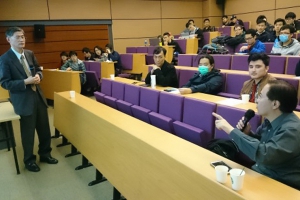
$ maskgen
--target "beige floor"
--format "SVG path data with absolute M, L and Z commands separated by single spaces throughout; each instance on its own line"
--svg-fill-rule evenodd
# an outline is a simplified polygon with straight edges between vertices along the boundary
M 16 172 L 12 151 L 8 152 L 7 149 L 0 151 L 0 200 L 51 200 L 112 200 L 113 187 L 108 181 L 92 186 L 88 186 L 88 183 L 95 179 L 95 167 L 89 167 L 75 172 L 75 167 L 81 164 L 81 155 L 77 155 L 72 157 L 67 158 L 63 157 L 70 152 L 70 146 L 68 146 L 57 148 L 56 145 L 61 143 L 61 139 L 52 139 L 52 156 L 58 159 L 59 163 L 56 165 L 51 165 L 37 162 L 41 169 L 39 173 L 30 172 L 26 170 L 22 161 L 23 155 L 20 138 L 19 121 L 14 121 L 13 125 L 16 141 L 16 147 L 21 174 L 17 175 Z M 49 113 L 50 123 L 52 134 L 54 134 L 53 119 L 53 107 L 48 108 Z M 36 139 L 35 153 L 37 153 L 38 148 L 37 136 Z

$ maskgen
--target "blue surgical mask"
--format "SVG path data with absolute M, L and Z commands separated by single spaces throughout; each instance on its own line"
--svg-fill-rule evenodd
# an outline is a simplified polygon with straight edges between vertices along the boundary
M 206 75 L 209 71 L 209 67 L 207 66 L 200 65 L 198 68 L 199 73 L 202 75 Z
M 288 41 L 288 35 L 286 34 L 282 34 L 280 35 L 279 36 L 279 40 L 284 43 Z

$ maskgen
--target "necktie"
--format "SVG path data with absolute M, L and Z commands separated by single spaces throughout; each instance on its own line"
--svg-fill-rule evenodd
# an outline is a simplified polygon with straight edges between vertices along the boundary
M 23 69 L 24 69 L 27 76 L 27 77 L 31 76 L 31 74 L 25 63 L 24 59 L 25 59 L 23 55 L 21 55 L 21 63 L 23 67 Z M 36 91 L 36 85 L 32 84 L 31 83 L 31 87 L 33 91 Z

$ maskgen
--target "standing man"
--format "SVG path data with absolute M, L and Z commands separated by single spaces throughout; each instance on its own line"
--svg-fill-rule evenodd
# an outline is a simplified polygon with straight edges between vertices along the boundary
M 153 57 L 155 64 L 152 69 L 147 75 L 145 81 L 146 84 L 151 84 L 151 75 L 156 75 L 156 84 L 162 86 L 166 87 L 167 86 L 178 88 L 178 80 L 176 72 L 174 65 L 172 65 L 165 60 L 166 53 L 166 49 L 162 47 L 156 47 L 153 53 Z
M 245 33 L 245 39 L 248 45 L 247 46 L 243 46 L 240 48 L 240 52 L 243 53 L 265 53 L 266 49 L 264 44 L 258 40 L 256 40 L 256 31 L 253 29 L 248 29 Z
M 213 112 L 213 114 L 216 118 L 215 124 L 217 129 L 225 131 L 236 144 L 241 151 L 256 163 L 252 168 L 254 170 L 269 177 L 299 190 L 300 186 L 300 120 L 293 112 L 297 104 L 297 91 L 293 86 L 286 82 L 281 80 L 272 80 L 266 85 L 259 96 L 257 104 L 257 114 L 261 115 L 265 119 L 261 126 L 259 126 L 255 132 L 252 132 L 249 123 L 245 124 L 240 120 L 235 128 L 230 125 L 223 117 Z M 245 127 L 244 130 L 240 131 Z
M 40 81 L 43 77 L 42 73 L 35 57 L 32 51 L 24 49 L 25 45 L 25 40 L 24 31 L 18 27 L 9 27 L 6 32 L 6 38 L 12 48 L 0 57 L 0 83 L 3 88 L 9 90 L 10 95 L 10 99 L 13 105 L 16 114 L 20 115 L 20 125 L 22 144 L 24 152 L 24 160 L 25 166 L 29 171 L 36 172 L 40 171 L 39 167 L 36 163 L 36 157 L 33 153 L 35 129 L 37 131 L 39 142 L 39 148 L 38 153 L 40 157 L 40 162 L 45 162 L 49 164 L 57 164 L 59 161 L 51 156 L 51 137 L 48 117 L 46 100 L 39 85 Z

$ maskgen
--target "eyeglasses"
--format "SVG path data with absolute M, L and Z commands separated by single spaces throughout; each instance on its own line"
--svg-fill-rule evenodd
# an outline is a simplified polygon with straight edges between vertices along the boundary
M 23 35 L 19 36 L 15 36 L 13 37 L 17 40 L 23 39 L 25 39 L 27 38 Z
M 253 39 L 253 37 L 249 37 L 251 38 L 245 38 L 246 41 Z
M 235 29 L 235 31 L 241 31 L 243 29 Z

